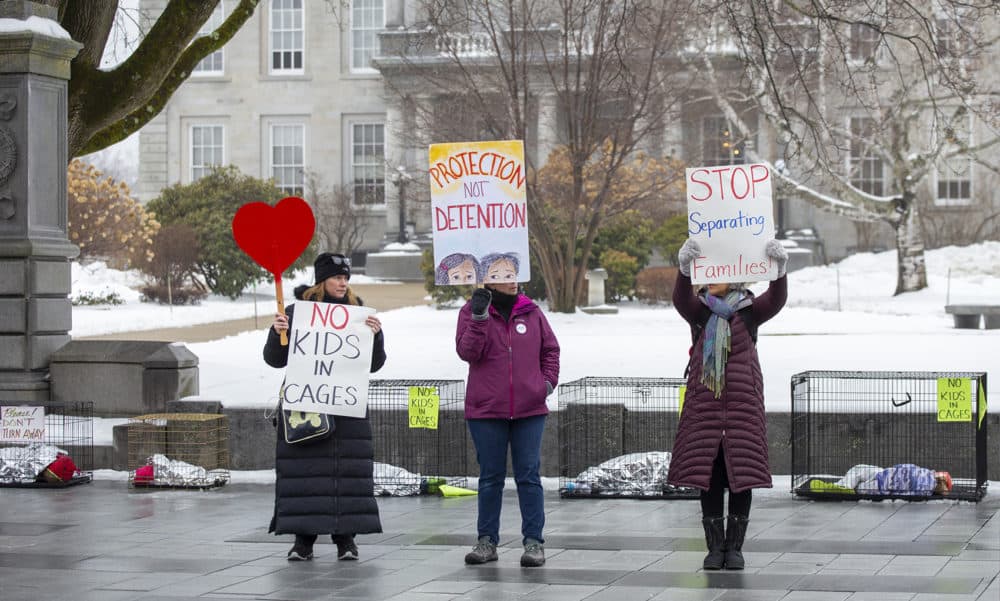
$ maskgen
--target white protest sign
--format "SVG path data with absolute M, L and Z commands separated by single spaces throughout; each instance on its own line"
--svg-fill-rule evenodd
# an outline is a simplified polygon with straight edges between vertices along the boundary
M 694 260 L 691 266 L 691 279 L 694 284 L 748 282 L 777 279 L 777 266 L 765 253 L 765 244 L 775 236 L 772 195 L 772 176 L 767 166 L 762 164 L 749 164 L 686 168 L 686 186 L 689 237 L 698 242 L 702 255 Z
M 369 377 L 373 349 L 374 333 L 365 323 L 366 317 L 375 313 L 372 308 L 343 304 L 296 301 L 289 339 L 289 351 L 285 377 L 283 409 L 363 418 L 366 414 Z
M 45 408 L 40 406 L 2 406 L 0 410 L 0 442 L 39 442 L 44 440 L 46 432 L 45 415 Z
M 429 167 L 435 271 L 435 285 L 467 285 L 479 283 L 522 282 L 530 281 L 527 211 L 525 184 L 526 172 L 522 140 L 432 144 L 429 148 Z

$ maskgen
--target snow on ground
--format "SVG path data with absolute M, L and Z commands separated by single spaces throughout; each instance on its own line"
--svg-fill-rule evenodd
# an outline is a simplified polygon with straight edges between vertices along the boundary
M 74 261 L 72 265 L 72 299 L 87 295 L 103 297 L 115 292 L 126 303 L 116 306 L 74 306 L 72 315 L 73 323 L 72 336 L 77 337 L 193 325 L 260 316 L 265 324 L 275 309 L 275 291 L 273 283 L 265 282 L 248 288 L 243 296 L 235 300 L 215 295 L 210 296 L 197 305 L 187 306 L 170 306 L 141 302 L 139 289 L 146 283 L 143 276 L 135 270 L 126 272 L 110 269 L 101 261 L 84 265 Z M 307 269 L 290 274 L 283 279 L 283 290 L 286 303 L 294 302 L 293 291 L 296 285 L 313 283 L 313 270 Z M 362 284 L 394 284 L 361 275 L 354 275 L 351 282 Z
M 945 303 L 962 304 L 981 302 L 997 302 L 1000 295 L 1000 242 L 992 241 L 966 247 L 946 247 L 925 253 L 928 273 L 928 288 L 918 292 L 892 297 L 896 285 L 895 252 L 856 254 L 835 265 L 807 268 L 791 273 L 789 307 L 799 306 L 833 310 L 857 311 L 880 314 L 907 315 L 942 315 Z
M 788 305 L 775 319 L 761 326 L 758 347 L 765 380 L 765 399 L 769 411 L 789 411 L 789 384 L 792 374 L 808 370 L 891 371 L 1000 371 L 1000 330 L 956 330 L 944 309 L 947 297 L 952 302 L 996 301 L 1000 293 L 1000 242 L 990 242 L 968 247 L 950 247 L 927 252 L 929 287 L 921 292 L 892 297 L 895 284 L 895 252 L 856 255 L 836 265 L 807 268 L 790 274 Z M 682 377 L 690 344 L 689 329 L 672 307 L 622 303 L 618 315 L 547 314 L 562 347 L 562 383 L 588 376 Z M 111 308 L 74 307 L 74 336 L 199 323 L 253 315 L 253 299 L 210 299 L 196 307 L 169 308 L 138 302 L 129 276 L 95 266 L 74 268 L 74 295 L 80 286 L 110 286 L 128 300 L 124 306 Z M 419 306 L 384 312 L 381 316 L 386 333 L 388 361 L 375 378 L 437 379 L 464 379 L 467 369 L 454 352 L 454 329 L 458 311 Z M 200 360 L 200 397 L 222 400 L 227 406 L 273 408 L 283 371 L 267 367 L 260 358 L 267 331 L 259 330 L 216 341 L 188 345 Z M 262 312 L 269 313 L 274 298 L 261 295 Z M 308 271 L 288 282 L 308 281 Z M 753 289 L 759 293 L 767 284 L 756 284 Z

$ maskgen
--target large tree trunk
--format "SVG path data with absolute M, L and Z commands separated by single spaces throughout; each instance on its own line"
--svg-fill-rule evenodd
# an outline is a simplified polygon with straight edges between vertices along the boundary
M 185 81 L 200 60 L 229 41 L 253 14 L 260 0 L 240 0 L 223 23 L 210 35 L 195 38 L 200 28 L 213 12 L 218 1 L 169 0 L 155 23 L 129 58 L 110 71 L 102 70 L 100 64 L 117 8 L 117 2 L 71 2 L 65 0 L 59 5 L 61 23 L 73 39 L 85 45 L 72 63 L 67 102 L 69 159 L 99 150 L 124 139 L 139 129 L 160 112 L 176 89 Z
M 900 207 L 903 211 L 899 222 L 895 224 L 895 231 L 897 254 L 897 285 L 894 295 L 921 290 L 927 287 L 926 265 L 924 254 L 924 240 L 922 228 L 913 194 L 907 191 L 904 195 Z

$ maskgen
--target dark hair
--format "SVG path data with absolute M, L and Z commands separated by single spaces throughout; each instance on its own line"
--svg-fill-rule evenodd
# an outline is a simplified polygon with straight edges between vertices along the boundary
M 476 282 L 481 281 L 482 273 L 479 262 L 474 255 L 463 253 L 453 253 L 443 258 L 435 271 L 435 284 L 440 285 L 445 285 L 449 284 L 448 275 L 449 270 L 453 269 L 466 261 L 471 261 L 476 275 Z

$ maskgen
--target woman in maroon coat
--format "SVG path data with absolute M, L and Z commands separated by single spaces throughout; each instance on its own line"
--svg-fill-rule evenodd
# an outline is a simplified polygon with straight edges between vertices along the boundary
M 744 560 L 741 551 L 747 527 L 753 488 L 771 488 L 763 394 L 763 381 L 756 348 L 757 327 L 777 314 L 787 299 L 786 252 L 777 240 L 767 242 L 766 254 L 778 267 L 778 278 L 770 283 L 768 290 L 757 298 L 741 284 L 710 284 L 696 296 L 692 288 L 690 270 L 691 262 L 701 255 L 695 240 L 688 239 L 679 251 L 680 272 L 673 293 L 673 305 L 692 328 L 693 346 L 688 364 L 686 393 L 668 477 L 670 485 L 699 488 L 708 553 L 703 564 L 705 570 L 744 569 Z M 723 518 L 724 490 L 729 488 L 729 523 Z

